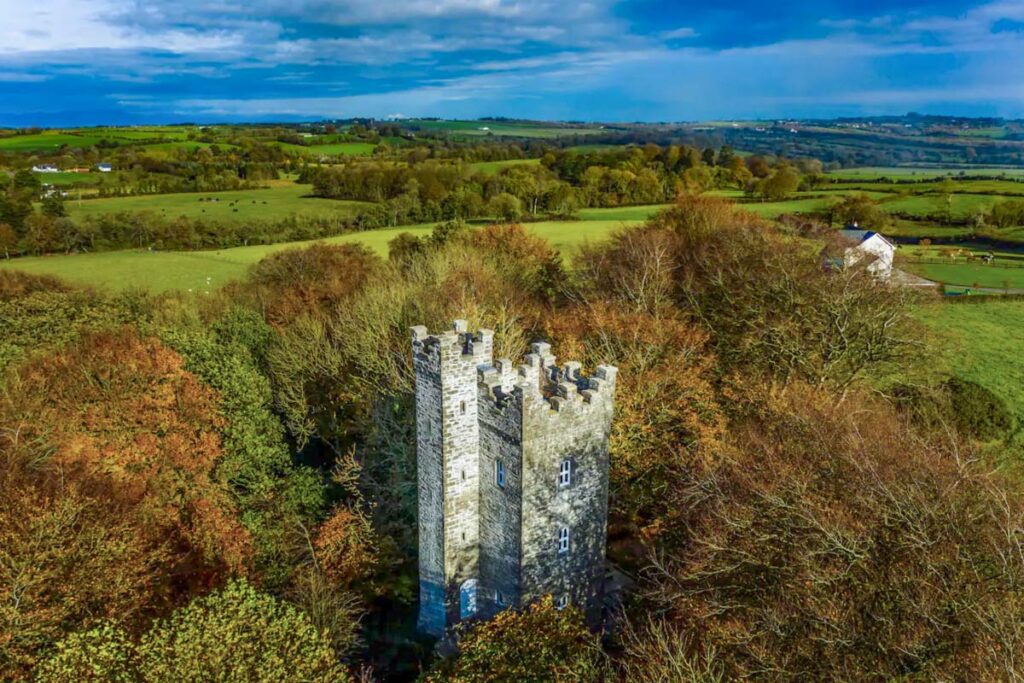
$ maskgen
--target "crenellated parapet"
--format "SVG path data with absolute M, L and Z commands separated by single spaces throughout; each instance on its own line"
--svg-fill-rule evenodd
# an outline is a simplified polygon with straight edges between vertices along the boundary
M 467 330 L 467 320 L 455 320 L 452 329 L 436 334 L 430 334 L 425 326 L 415 326 L 411 328 L 414 359 L 426 361 L 439 369 L 442 363 L 449 363 L 454 361 L 473 362 L 477 365 L 490 364 L 492 360 L 494 332 L 486 328 L 470 334 Z

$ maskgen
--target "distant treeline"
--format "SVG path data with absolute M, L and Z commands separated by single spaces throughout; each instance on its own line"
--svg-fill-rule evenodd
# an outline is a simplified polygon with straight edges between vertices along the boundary
M 429 159 L 418 164 L 355 160 L 336 166 L 308 166 L 302 169 L 298 182 L 311 183 L 318 197 L 375 202 L 379 221 L 389 226 L 443 219 L 489 217 L 512 220 L 545 216 L 570 217 L 578 208 L 627 206 L 668 202 L 683 193 L 728 188 L 739 189 L 767 199 L 781 199 L 800 188 L 806 177 L 810 187 L 823 168 L 816 160 L 791 161 L 754 156 L 744 159 L 727 146 L 715 150 L 673 145 L 664 147 L 651 144 L 640 147 L 621 148 L 584 153 L 548 149 L 536 166 L 515 164 L 492 174 L 473 169 L 470 165 Z

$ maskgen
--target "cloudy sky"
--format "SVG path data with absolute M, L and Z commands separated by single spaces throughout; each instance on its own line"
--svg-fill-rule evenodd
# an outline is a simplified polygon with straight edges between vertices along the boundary
M 854 0 L 747 2 L 670 2 L 649 0 L 287 0 L 0 0 L 0 125 L 286 120 L 363 116 L 438 116 L 450 118 L 496 115 L 556 119 L 663 121 L 824 116 L 920 112 L 1024 117 L 1024 0 L 997 0 L 988 3 Z

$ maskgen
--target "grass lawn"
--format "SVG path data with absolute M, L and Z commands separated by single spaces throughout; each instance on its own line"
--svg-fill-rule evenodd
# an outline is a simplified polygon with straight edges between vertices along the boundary
M 320 216 L 351 216 L 367 203 L 309 197 L 311 186 L 288 183 L 281 183 L 265 189 L 208 193 L 183 193 L 66 201 L 66 208 L 72 217 L 114 213 L 148 211 L 170 218 L 181 216 L 226 220 L 280 219 L 295 215 Z
M 1024 426 L 1024 355 L 1021 351 L 1021 341 L 1024 337 L 1024 301 L 1002 301 L 987 298 L 984 303 L 956 303 L 942 302 L 921 306 L 918 310 L 918 318 L 928 326 L 942 342 L 942 361 L 952 373 L 985 386 L 1003 399 L 1017 416 L 1019 429 Z

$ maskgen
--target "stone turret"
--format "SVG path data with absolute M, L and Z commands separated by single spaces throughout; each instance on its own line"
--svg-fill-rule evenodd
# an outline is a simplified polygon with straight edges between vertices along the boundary
M 423 326 L 411 329 L 416 385 L 417 454 L 419 502 L 420 590 L 419 628 L 426 633 L 441 637 L 449 627 L 467 618 L 488 618 L 504 608 L 522 606 L 548 593 L 560 604 L 577 604 L 594 621 L 599 619 L 604 569 L 608 484 L 608 443 L 617 368 L 600 365 L 592 377 L 583 377 L 579 362 L 558 367 L 547 343 L 536 343 L 518 368 L 508 359 L 493 360 L 493 331 L 467 332 L 466 322 L 458 320 L 451 331 L 431 336 Z

